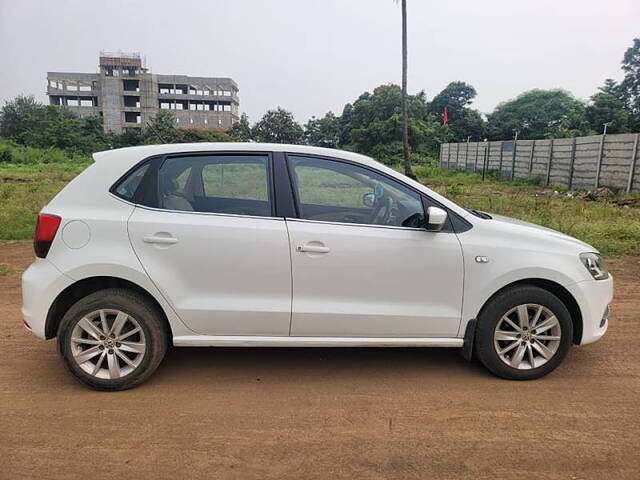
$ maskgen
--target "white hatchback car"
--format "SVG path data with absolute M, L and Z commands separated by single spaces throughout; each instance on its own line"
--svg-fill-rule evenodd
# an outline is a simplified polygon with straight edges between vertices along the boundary
M 95 153 L 95 162 L 61 191 L 39 214 L 35 237 L 36 260 L 23 275 L 24 325 L 41 339 L 58 338 L 59 350 L 70 371 L 82 382 L 97 389 L 116 390 L 132 387 L 148 378 L 159 365 L 170 342 L 177 346 L 227 346 L 460 347 L 468 360 L 474 355 L 494 374 L 511 379 L 534 379 L 549 373 L 561 362 L 572 344 L 589 344 L 606 332 L 613 282 L 595 248 L 563 234 L 519 221 L 462 208 L 424 186 L 367 157 L 350 152 L 302 146 L 234 143 L 215 144 L 197 143 L 137 147 Z

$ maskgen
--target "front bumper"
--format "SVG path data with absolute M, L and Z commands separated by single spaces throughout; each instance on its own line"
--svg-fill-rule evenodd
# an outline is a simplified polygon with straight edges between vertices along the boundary
M 46 339 L 45 330 L 47 315 L 51 306 L 59 294 L 74 281 L 62 273 L 46 259 L 37 258 L 22 275 L 22 295 L 23 299 L 22 314 L 25 327 L 40 339 Z
M 613 297 L 613 278 L 610 274 L 606 280 L 588 280 L 575 283 L 566 287 L 576 300 L 579 306 L 582 315 L 583 325 L 582 336 L 578 344 L 582 345 L 592 343 L 598 340 L 606 333 L 608 326 L 609 305 Z

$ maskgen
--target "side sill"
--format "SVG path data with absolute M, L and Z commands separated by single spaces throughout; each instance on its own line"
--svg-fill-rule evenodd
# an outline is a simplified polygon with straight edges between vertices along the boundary
M 233 347 L 462 347 L 464 342 L 463 338 L 395 338 L 361 337 L 282 337 L 260 336 L 214 336 L 197 335 L 193 336 L 175 336 L 172 343 L 176 346 L 185 346 L 202 347 L 206 346 Z

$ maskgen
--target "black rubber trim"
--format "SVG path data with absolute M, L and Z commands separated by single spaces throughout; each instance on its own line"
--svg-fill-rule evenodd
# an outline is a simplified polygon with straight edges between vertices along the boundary
M 282 152 L 273 152 L 273 174 L 275 194 L 275 217 L 296 218 L 297 214 L 293 191 L 289 176 L 285 154 Z
M 465 331 L 464 340 L 463 346 L 461 350 L 461 354 L 464 359 L 468 361 L 471 361 L 473 357 L 473 347 L 475 336 L 477 320 L 472 318 L 467 324 Z
M 159 204 L 158 181 L 158 174 L 160 166 L 166 157 L 163 156 L 158 156 L 151 160 L 150 166 L 142 180 L 134 196 L 134 203 L 140 205 L 151 207 L 155 207 Z
M 461 233 L 465 232 L 469 230 L 473 227 L 472 224 L 462 217 L 455 212 L 451 211 L 452 210 L 447 209 L 448 214 L 454 233 Z

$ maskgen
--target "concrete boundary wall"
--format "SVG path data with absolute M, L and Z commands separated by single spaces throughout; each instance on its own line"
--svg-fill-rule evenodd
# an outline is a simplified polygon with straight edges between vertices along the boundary
M 574 189 L 591 189 L 603 186 L 612 187 L 627 192 L 640 192 L 640 133 L 630 133 L 556 139 L 452 143 L 445 143 L 440 145 L 439 163 L 444 168 L 457 168 L 472 172 L 495 171 L 507 179 L 538 177 L 543 185 L 561 184 Z

